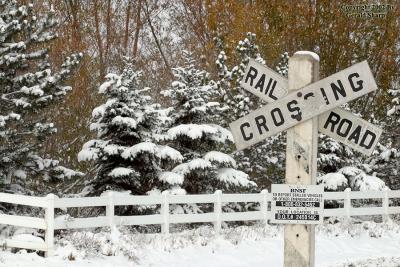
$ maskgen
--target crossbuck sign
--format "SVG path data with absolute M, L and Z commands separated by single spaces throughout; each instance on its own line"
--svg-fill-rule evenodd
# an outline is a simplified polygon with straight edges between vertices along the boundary
M 370 155 L 375 147 L 382 132 L 379 128 L 338 107 L 343 104 L 376 90 L 377 86 L 367 62 L 363 61 L 326 78 L 319 81 L 319 58 L 315 53 L 301 51 L 294 54 L 289 60 L 288 80 L 254 60 L 250 60 L 241 83 L 242 87 L 267 102 L 268 104 L 231 123 L 230 126 L 237 148 L 244 149 L 282 131 L 287 131 L 285 184 L 277 185 L 272 185 L 273 198 L 271 204 L 271 210 L 273 214 L 272 223 L 285 223 L 284 232 L 284 267 L 313 267 L 315 263 L 315 232 L 313 224 L 321 223 L 323 219 L 323 185 L 315 186 L 317 170 L 317 153 L 318 131 L 339 141 L 366 155 Z
M 231 123 L 230 126 L 238 149 L 244 149 L 286 129 L 319 115 L 319 131 L 341 142 L 366 155 L 370 155 L 376 145 L 381 134 L 382 130 L 372 124 L 336 107 L 378 89 L 366 60 L 290 94 L 283 96 L 287 91 L 287 80 L 270 69 L 251 59 L 246 69 L 241 85 L 245 89 L 268 102 L 276 101 L 261 108 Z

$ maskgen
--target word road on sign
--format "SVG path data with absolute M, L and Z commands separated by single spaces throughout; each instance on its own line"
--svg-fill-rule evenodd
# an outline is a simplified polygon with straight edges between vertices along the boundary
M 321 114 L 343 104 L 377 89 L 377 86 L 367 62 L 363 61 L 328 77 L 289 94 L 274 102 L 266 105 L 231 123 L 230 126 L 237 148 L 242 149 L 246 148 L 280 132 Z M 247 80 L 248 72 L 243 79 Z
M 323 194 L 324 190 L 323 185 L 303 185 L 281 184 L 272 184 L 271 189 L 272 194 L 271 211 L 273 215 L 271 221 L 273 223 L 288 224 L 319 224 L 323 222 L 323 207 L 324 209 Z
M 338 108 L 324 113 L 318 117 L 319 131 L 341 142 L 366 155 L 371 155 L 383 131 L 374 125 L 348 112 Z

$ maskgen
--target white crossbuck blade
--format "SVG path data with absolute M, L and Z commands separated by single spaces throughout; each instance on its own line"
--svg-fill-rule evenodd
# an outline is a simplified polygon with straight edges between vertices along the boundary
M 382 133 L 381 129 L 366 121 L 361 119 L 350 113 L 337 108 L 319 116 L 319 131 L 339 141 L 364 154 L 369 155 L 372 153 Z M 271 69 L 259 63 L 251 58 L 246 69 L 244 78 L 242 80 L 240 85 L 245 89 L 267 102 L 272 102 L 286 95 L 288 86 L 288 80 Z
M 230 126 L 237 148 L 244 149 L 273 135 L 311 118 L 319 115 L 319 131 L 348 145 L 354 149 L 367 155 L 371 154 L 382 132 L 379 128 L 347 112 L 334 108 L 377 89 L 372 73 L 366 61 L 357 64 L 287 95 L 288 80 L 254 60 L 250 60 L 241 83 L 243 88 L 256 95 L 268 102 L 275 101 L 231 123 Z

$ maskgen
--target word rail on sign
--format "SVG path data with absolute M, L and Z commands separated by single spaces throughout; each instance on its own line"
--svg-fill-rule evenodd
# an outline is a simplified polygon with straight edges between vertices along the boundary
M 323 220 L 323 194 L 324 190 L 322 185 L 303 185 L 281 184 L 273 184 L 271 190 L 272 194 L 271 211 L 273 215 L 271 221 L 272 223 L 287 224 L 320 224 Z
M 288 82 L 285 78 L 280 75 L 269 68 L 257 62 L 253 59 L 250 59 L 245 71 L 245 75 L 241 81 L 240 86 L 259 97 L 267 102 L 272 102 L 276 100 L 281 98 L 287 94 Z
M 254 111 L 230 124 L 235 143 L 238 149 L 244 149 L 269 137 L 316 116 L 377 89 L 377 86 L 367 62 L 363 61 L 328 77 L 289 94 L 282 98 L 257 110 Z

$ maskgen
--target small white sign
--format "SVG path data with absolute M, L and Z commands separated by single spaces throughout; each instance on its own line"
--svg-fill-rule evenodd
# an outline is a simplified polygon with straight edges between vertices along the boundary
M 351 113 L 338 108 L 324 113 L 318 117 L 319 121 L 318 126 L 320 132 L 327 135 L 366 155 L 371 155 L 382 133 L 383 130 L 370 123 L 356 116 Z
M 367 62 L 363 61 L 348 68 L 291 93 L 280 99 L 256 110 L 230 124 L 231 129 L 237 149 L 243 149 L 264 140 L 264 139 L 287 129 L 341 105 L 373 91 L 377 89 L 375 81 Z
M 272 215 L 271 222 L 279 224 L 321 224 L 323 221 L 323 213 L 324 207 L 323 194 L 324 190 L 323 185 L 305 185 L 283 184 L 272 184 L 271 190 L 272 194 L 271 211 Z
M 272 102 L 279 99 L 283 97 L 287 94 L 288 80 L 271 69 L 257 62 L 253 59 L 250 59 L 246 69 L 242 80 L 241 81 L 240 86 L 267 102 Z

